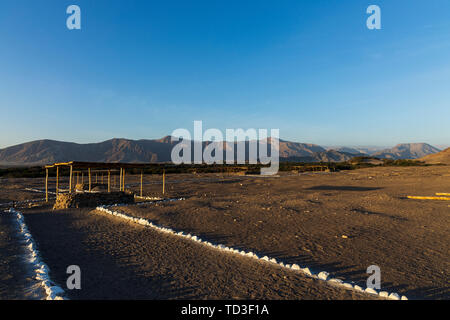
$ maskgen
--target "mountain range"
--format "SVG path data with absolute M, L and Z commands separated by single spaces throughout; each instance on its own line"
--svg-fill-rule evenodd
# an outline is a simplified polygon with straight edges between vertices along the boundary
M 389 149 L 385 149 L 378 152 L 373 153 L 371 156 L 384 159 L 416 159 L 424 157 L 424 156 L 440 152 L 441 150 L 428 144 L 422 143 L 408 143 L 406 144 L 400 144 L 394 147 Z
M 171 142 L 171 136 L 160 139 L 147 140 L 113 139 L 97 143 L 80 144 L 71 142 L 65 142 L 50 140 L 38 140 L 0 149 L 0 164 L 5 166 L 20 165 L 40 165 L 58 162 L 77 161 L 104 162 L 134 162 L 138 163 L 159 162 L 171 162 L 171 150 L 178 142 Z M 279 140 L 280 161 L 316 162 L 340 162 L 349 160 L 354 157 L 368 155 L 360 149 L 343 147 L 336 149 L 326 149 L 318 145 Z M 411 143 L 398 145 L 392 148 L 374 152 L 370 155 L 375 157 L 393 159 L 415 159 L 439 152 L 440 150 L 426 143 Z M 231 147 L 229 142 L 224 142 L 224 150 Z M 248 155 L 248 142 L 246 142 L 246 155 Z M 203 147 L 213 142 L 203 142 Z

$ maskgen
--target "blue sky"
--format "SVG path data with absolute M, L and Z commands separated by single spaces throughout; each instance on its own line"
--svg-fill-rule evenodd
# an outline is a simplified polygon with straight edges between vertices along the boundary
M 193 132 L 193 120 L 202 120 L 204 128 L 279 128 L 282 139 L 328 145 L 377 145 L 388 146 L 404 142 L 427 142 L 435 145 L 450 144 L 450 2 L 446 0 L 372 1 L 350 0 L 279 1 L 211 0 L 199 1 L 27 0 L 1 0 L 0 5 L 0 148 L 31 140 L 48 139 L 79 142 L 97 142 L 116 137 L 135 139 L 158 138 L 169 134 L 177 128 L 186 128 Z M 72 4 L 80 5 L 82 13 L 82 31 L 66 29 L 66 8 Z M 368 30 L 366 8 L 371 4 L 379 4 L 382 14 L 382 30 Z

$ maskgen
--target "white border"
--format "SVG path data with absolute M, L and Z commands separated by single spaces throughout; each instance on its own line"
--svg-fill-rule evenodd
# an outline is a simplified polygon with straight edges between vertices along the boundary
M 385 291 L 380 291 L 370 288 L 363 288 L 352 283 L 348 283 L 336 278 L 329 278 L 329 273 L 325 271 L 320 272 L 315 276 L 308 267 L 301 267 L 296 264 L 286 264 L 268 256 L 261 257 L 250 251 L 239 250 L 220 244 L 214 244 L 189 233 L 186 233 L 182 231 L 177 232 L 170 228 L 159 226 L 149 220 L 142 218 L 133 217 L 122 212 L 111 210 L 108 208 L 120 206 L 122 205 L 113 205 L 111 206 L 98 206 L 96 210 L 107 213 L 111 215 L 125 219 L 141 225 L 149 227 L 163 233 L 189 240 L 226 253 L 232 254 L 236 254 L 281 267 L 307 276 L 311 278 L 327 282 L 334 285 L 340 286 L 346 289 L 394 300 L 408 300 L 406 296 L 401 297 L 396 293 L 389 293 Z M 170 199 L 167 201 L 185 200 L 182 198 L 178 199 Z

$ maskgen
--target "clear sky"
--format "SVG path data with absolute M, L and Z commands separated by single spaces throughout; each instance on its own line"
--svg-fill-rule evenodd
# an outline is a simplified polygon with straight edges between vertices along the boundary
M 289 1 L 203 0 L 139 1 L 89 0 L 0 0 L 0 148 L 32 140 L 47 139 L 80 142 L 97 142 L 112 138 L 149 139 L 168 135 L 176 128 L 186 128 L 193 132 L 193 120 L 202 120 L 205 128 L 279 128 L 281 139 L 327 145 L 392 145 L 405 142 L 426 142 L 437 145 L 450 144 L 450 0 L 370 0 L 299 0 Z M 66 9 L 71 3 L 81 7 L 82 29 L 69 31 L 66 27 Z M 368 30 L 366 8 L 372 4 L 380 5 L 382 15 L 382 30 Z

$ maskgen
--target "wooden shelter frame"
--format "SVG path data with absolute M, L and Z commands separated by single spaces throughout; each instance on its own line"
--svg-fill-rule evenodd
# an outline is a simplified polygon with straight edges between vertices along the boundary
M 46 202 L 48 202 L 48 186 L 49 170 L 56 168 L 56 194 L 59 195 L 59 167 L 68 167 L 70 171 L 69 176 L 69 185 L 68 192 L 72 193 L 73 190 L 74 174 L 76 174 L 78 184 L 79 180 L 79 175 L 81 172 L 81 181 L 84 182 L 84 173 L 87 169 L 89 188 L 90 193 L 92 190 L 92 174 L 95 172 L 97 184 L 98 182 L 98 173 L 102 173 L 102 185 L 103 183 L 103 173 L 107 173 L 108 177 L 107 181 L 109 194 L 111 191 L 111 172 L 119 172 L 120 191 L 125 191 L 125 187 L 126 169 L 140 169 L 140 196 L 143 197 L 143 183 L 144 169 L 154 168 L 156 166 L 163 166 L 162 189 L 163 196 L 165 193 L 165 173 L 166 167 L 171 165 L 163 164 L 128 163 L 112 163 L 90 162 L 71 161 L 69 162 L 56 163 L 44 166 L 46 170 L 45 183 Z

